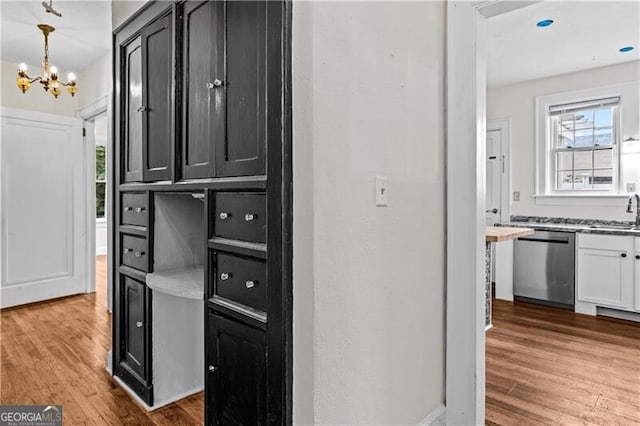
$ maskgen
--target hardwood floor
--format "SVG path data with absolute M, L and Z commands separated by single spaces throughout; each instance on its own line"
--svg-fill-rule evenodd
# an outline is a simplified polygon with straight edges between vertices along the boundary
M 487 332 L 486 351 L 486 423 L 507 425 L 522 424 L 559 424 L 640 425 L 640 323 L 597 317 L 591 317 L 561 310 L 522 303 L 513 303 L 497 300 L 494 304 L 494 327 Z
M 111 345 L 111 318 L 106 308 L 106 256 L 98 256 L 96 268 L 96 293 L 69 297 L 0 311 L 0 404 L 63 404 L 63 424 L 78 425 L 124 424 L 141 425 L 191 425 L 203 423 L 203 393 L 198 394 L 151 413 L 147 412 L 136 405 L 123 390 L 114 383 L 105 369 L 107 352 Z

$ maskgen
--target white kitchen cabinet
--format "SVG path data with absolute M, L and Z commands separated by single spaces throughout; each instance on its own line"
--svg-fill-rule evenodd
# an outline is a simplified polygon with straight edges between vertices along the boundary
M 640 301 L 637 296 L 638 290 L 634 291 L 634 287 L 638 287 L 637 282 L 638 278 L 634 277 L 634 263 L 636 263 L 634 251 L 634 237 L 620 236 L 580 234 L 578 239 L 577 262 L 576 266 L 577 272 L 576 278 L 577 296 L 576 311 L 594 314 L 597 306 L 627 310 L 631 310 L 640 307 Z M 636 292 L 636 300 L 633 299 Z M 640 275 L 639 271 L 635 275 Z
M 640 312 L 640 237 L 636 237 L 635 240 L 634 268 L 635 274 L 635 310 Z

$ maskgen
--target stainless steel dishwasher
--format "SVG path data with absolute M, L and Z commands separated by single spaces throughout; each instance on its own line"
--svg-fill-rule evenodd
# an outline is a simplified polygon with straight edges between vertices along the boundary
M 570 309 L 574 309 L 575 287 L 575 234 L 570 232 L 542 231 L 537 231 L 532 235 L 519 238 L 514 242 L 514 299 Z

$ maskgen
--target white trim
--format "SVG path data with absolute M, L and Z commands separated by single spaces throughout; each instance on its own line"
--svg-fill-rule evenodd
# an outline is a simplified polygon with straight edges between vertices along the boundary
M 431 426 L 431 425 L 435 426 L 446 425 L 446 408 L 444 404 L 441 404 L 428 414 L 423 420 L 418 423 L 418 426 Z
M 506 222 L 510 221 L 511 211 L 511 199 L 510 195 L 512 191 L 511 183 L 512 179 L 511 154 L 511 122 L 510 118 L 503 118 L 499 119 L 487 120 L 487 131 L 493 131 L 497 130 L 501 131 L 501 149 L 503 169 L 501 176 L 500 216 L 500 222 Z

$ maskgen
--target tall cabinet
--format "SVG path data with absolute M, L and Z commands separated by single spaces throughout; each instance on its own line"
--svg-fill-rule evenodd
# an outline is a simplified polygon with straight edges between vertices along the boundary
M 155 226 L 154 199 L 161 194 L 188 193 L 203 200 L 204 233 L 184 239 L 205 246 L 203 288 L 204 355 L 205 417 L 206 424 L 291 424 L 291 313 L 292 309 L 291 260 L 290 4 L 284 1 L 184 1 L 149 3 L 114 33 L 114 134 L 117 140 L 113 162 L 119 180 L 113 193 L 114 241 L 116 251 L 113 323 L 113 374 L 150 407 L 154 402 L 154 376 L 151 305 L 154 297 L 146 282 L 147 274 L 155 272 L 154 240 L 163 229 Z

